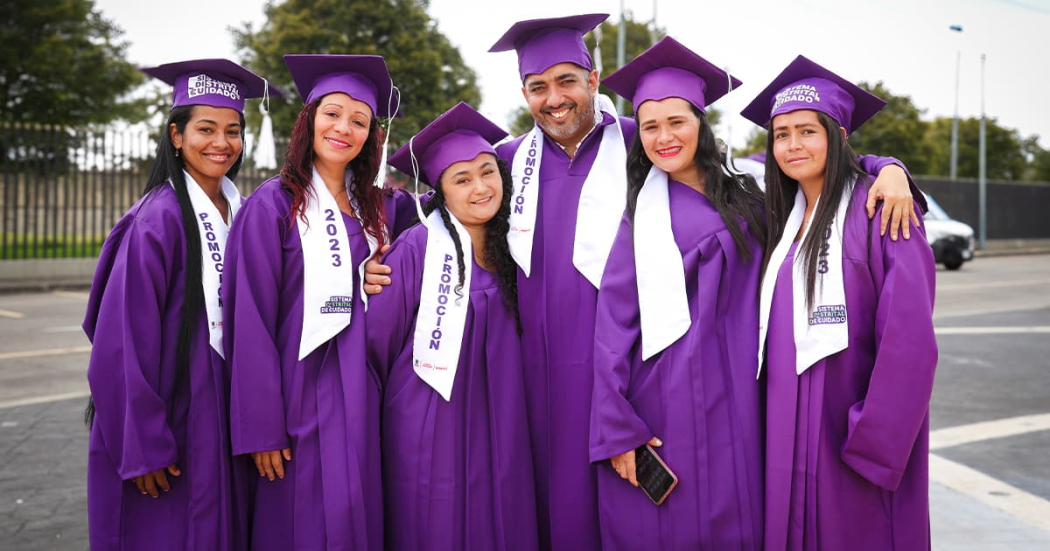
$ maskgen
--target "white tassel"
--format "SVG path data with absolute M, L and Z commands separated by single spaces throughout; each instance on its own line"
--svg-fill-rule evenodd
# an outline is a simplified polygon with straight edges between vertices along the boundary
M 409 142 L 409 153 L 414 180 L 413 195 L 414 203 L 420 223 L 426 226 L 427 224 L 427 219 L 423 212 L 420 200 L 419 187 L 419 177 L 420 169 L 413 149 L 414 135 Z
M 271 170 L 277 168 L 276 149 L 273 133 L 273 127 L 268 108 L 269 99 L 268 82 L 264 80 L 264 95 L 259 107 L 261 113 L 263 117 L 257 142 L 254 146 L 252 153 L 252 158 L 256 168 L 266 169 Z
M 388 149 L 389 140 L 392 128 L 392 124 L 400 105 L 401 98 L 399 89 L 391 83 L 391 91 L 388 100 L 387 111 L 388 115 L 386 132 L 382 146 L 380 163 L 376 178 L 373 183 L 376 187 L 381 188 L 385 187 L 386 180 Z M 396 105 L 394 98 L 396 92 Z

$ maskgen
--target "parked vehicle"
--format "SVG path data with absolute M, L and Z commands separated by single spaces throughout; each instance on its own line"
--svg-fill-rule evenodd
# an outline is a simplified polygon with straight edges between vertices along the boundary
M 952 219 L 944 210 L 929 194 L 925 194 L 928 206 L 928 210 L 924 217 L 926 228 L 927 238 L 933 250 L 936 263 L 943 263 L 947 270 L 958 270 L 965 261 L 972 260 L 974 251 L 974 230 L 969 225 Z

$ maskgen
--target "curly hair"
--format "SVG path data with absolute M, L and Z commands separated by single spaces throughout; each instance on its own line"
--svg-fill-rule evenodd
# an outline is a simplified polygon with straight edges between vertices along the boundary
M 497 165 L 502 182 L 502 198 L 497 214 L 485 224 L 486 243 L 482 252 L 485 264 L 494 268 L 498 287 L 501 292 L 504 306 L 514 319 L 520 335 L 522 329 L 518 307 L 517 276 L 517 266 L 510 252 L 507 236 L 509 231 L 510 203 L 513 192 L 513 182 L 509 168 L 504 161 L 497 159 Z M 423 208 L 424 214 L 429 216 L 436 208 L 455 245 L 460 274 L 458 283 L 454 290 L 459 298 L 463 297 L 462 290 L 466 270 L 462 244 L 450 218 L 439 178 L 434 188 L 434 194 Z
M 359 210 L 363 229 L 378 241 L 380 247 L 384 246 L 386 218 L 383 201 L 386 194 L 385 190 L 372 185 L 378 173 L 381 160 L 383 139 L 386 133 L 379 127 L 376 117 L 372 117 L 367 138 L 360 152 L 348 165 L 353 177 L 353 184 L 348 192 Z M 294 224 L 295 217 L 304 217 L 312 178 L 314 157 L 313 146 L 314 120 L 323 97 L 304 106 L 297 118 L 292 132 L 281 173 L 282 186 L 292 195 L 290 218 Z

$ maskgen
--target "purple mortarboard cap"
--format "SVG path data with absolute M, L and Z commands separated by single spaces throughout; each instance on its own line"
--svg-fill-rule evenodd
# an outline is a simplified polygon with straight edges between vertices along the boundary
M 740 114 L 764 128 L 777 115 L 804 109 L 823 112 L 839 123 L 849 135 L 885 106 L 886 102 L 816 63 L 800 55 L 787 66 Z
M 369 55 L 305 54 L 286 54 L 284 60 L 301 95 L 304 99 L 304 104 L 308 104 L 330 93 L 339 92 L 347 94 L 352 98 L 367 104 L 372 110 L 374 116 L 382 118 L 392 117 L 397 108 L 396 99 L 391 97 L 393 86 L 387 66 L 382 56 Z
M 603 80 L 603 84 L 621 96 L 631 101 L 636 109 L 645 101 L 653 100 L 657 101 L 672 97 L 684 99 L 703 112 L 708 105 L 730 92 L 729 79 L 732 78 L 732 89 L 742 84 L 738 79 L 731 77 L 723 70 L 693 52 L 671 37 L 665 37 L 627 64 Z
M 554 65 L 566 62 L 573 63 L 589 71 L 593 69 L 592 60 L 583 41 L 583 36 L 608 18 L 608 14 L 585 14 L 565 17 L 529 20 L 517 22 L 490 48 L 490 52 L 516 50 L 518 55 L 519 72 L 523 81 L 528 74 L 540 74 Z
M 434 120 L 389 158 L 389 164 L 412 177 L 418 176 L 413 168 L 413 155 L 420 171 L 419 180 L 429 185 L 436 185 L 443 171 L 456 162 L 473 160 L 482 153 L 496 154 L 493 145 L 509 134 L 479 113 L 466 103 L 460 102 Z
M 245 98 L 261 98 L 268 94 L 282 96 L 280 90 L 268 84 L 265 79 L 227 59 L 198 59 L 165 64 L 160 66 L 138 69 L 144 73 L 174 86 L 172 108 L 188 105 L 205 105 L 215 107 L 231 108 L 243 114 Z

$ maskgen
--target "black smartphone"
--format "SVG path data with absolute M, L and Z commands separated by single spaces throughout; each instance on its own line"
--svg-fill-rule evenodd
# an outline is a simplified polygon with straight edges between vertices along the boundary
M 648 443 L 635 449 L 636 471 L 636 477 L 639 485 L 656 505 L 661 505 L 666 499 L 669 494 L 677 485 L 678 479 L 662 459 Z

